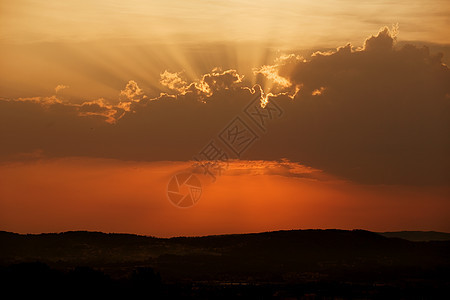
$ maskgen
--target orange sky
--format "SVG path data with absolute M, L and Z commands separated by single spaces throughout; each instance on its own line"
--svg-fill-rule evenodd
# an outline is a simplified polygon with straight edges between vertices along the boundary
M 448 200 L 450 188 L 370 185 L 358 185 L 326 175 L 319 171 L 298 166 L 301 173 L 277 171 L 276 162 L 246 162 L 242 168 L 243 163 L 233 162 L 222 176 L 212 183 L 209 177 L 200 176 L 203 184 L 203 193 L 197 205 L 187 209 L 180 209 L 173 206 L 166 197 L 167 183 L 172 175 L 189 167 L 189 163 L 169 162 L 142 163 L 100 159 L 66 158 L 23 163 L 4 164 L 0 166 L 0 229 L 23 233 L 58 232 L 68 230 L 94 230 L 108 232 L 137 233 L 165 237 L 169 236 L 253 232 L 281 229 L 306 228 L 337 228 L 348 229 L 359 228 L 377 231 L 402 230 L 433 230 L 450 231 L 449 215 L 450 205 Z M 313 176 L 302 176 L 303 172 L 312 172 Z
M 103 97 L 112 101 L 116 101 L 117 91 L 130 79 L 136 80 L 154 97 L 162 90 L 158 83 L 160 73 L 167 69 L 173 72 L 184 71 L 189 80 L 194 80 L 215 67 L 226 69 L 233 68 L 248 76 L 252 76 L 252 69 L 271 63 L 277 56 L 295 51 L 307 56 L 317 50 L 329 50 L 349 42 L 360 47 L 364 39 L 385 26 L 399 25 L 399 41 L 413 41 L 430 46 L 435 51 L 450 53 L 449 1 L 443 0 L 410 0 L 406 6 L 404 1 L 370 1 L 336 0 L 319 1 L 303 0 L 214 1 L 198 0 L 193 1 L 173 0 L 90 1 L 86 0 L 48 1 L 15 0 L 0 2 L 0 67 L 4 71 L 0 73 L 0 97 L 25 97 L 49 95 L 60 84 L 69 86 L 59 94 L 72 102 Z

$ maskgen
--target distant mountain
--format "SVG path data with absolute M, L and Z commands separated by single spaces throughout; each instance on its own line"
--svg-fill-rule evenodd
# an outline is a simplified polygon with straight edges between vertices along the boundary
M 382 232 L 378 233 L 386 237 L 393 238 L 400 238 L 405 239 L 411 241 L 450 241 L 450 233 L 431 231 L 397 231 L 393 232 Z

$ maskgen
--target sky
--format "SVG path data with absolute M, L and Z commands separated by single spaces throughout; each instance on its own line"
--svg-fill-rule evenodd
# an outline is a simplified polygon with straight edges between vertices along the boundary
M 283 229 L 334 228 L 382 231 L 403 230 L 434 230 L 450 232 L 450 60 L 450 6 L 448 1 L 195 1 L 19 1 L 0 2 L 0 219 L 0 230 L 29 233 L 89 230 L 168 236 L 254 232 Z

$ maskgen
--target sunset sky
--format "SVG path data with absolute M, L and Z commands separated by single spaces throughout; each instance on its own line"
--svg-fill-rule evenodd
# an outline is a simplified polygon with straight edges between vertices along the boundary
M 165 237 L 170 236 L 254 232 L 284 229 L 326 228 L 363 229 L 378 231 L 411 230 L 450 231 L 450 1 L 420 1 L 332 1 L 208 1 L 204 0 L 60 1 L 17 0 L 0 2 L 0 230 L 29 233 L 87 230 L 134 233 Z M 194 206 L 181 208 L 170 201 L 171 179 L 178 174 L 193 174 L 201 183 L 201 194 Z M 218 169 L 205 169 L 206 160 L 216 160 L 207 165 Z M 219 149 L 220 155 L 208 158 L 214 151 Z M 194 191 L 185 186 L 179 193 Z

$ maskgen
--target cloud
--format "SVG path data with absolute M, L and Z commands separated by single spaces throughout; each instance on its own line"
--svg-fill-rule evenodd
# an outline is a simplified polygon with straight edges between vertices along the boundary
M 238 83 L 242 82 L 243 76 L 239 75 L 236 70 L 229 70 L 222 72 L 214 72 L 204 75 L 201 82 L 201 86 L 208 85 L 207 91 L 213 91 L 211 92 L 218 91 L 224 89 L 229 89 L 236 86 Z
M 367 182 L 388 183 L 406 182 L 411 183 L 450 183 L 450 159 L 446 153 L 450 153 L 450 102 L 448 96 L 450 92 L 450 73 L 448 67 L 442 64 L 442 54 L 430 54 L 428 48 L 405 45 L 399 48 L 395 47 L 395 37 L 396 31 L 383 28 L 378 34 L 367 39 L 362 48 L 355 48 L 350 44 L 328 53 L 315 53 L 308 59 L 298 58 L 286 61 L 276 67 L 279 76 L 286 78 L 293 86 L 301 87 L 293 101 L 279 96 L 275 97 L 283 103 L 283 107 L 287 113 L 285 122 L 290 125 L 283 128 L 285 136 L 296 137 L 295 141 L 290 142 L 289 157 L 299 159 L 305 163 L 350 178 Z
M 62 103 L 62 100 L 60 99 L 55 95 L 51 96 L 45 97 L 30 97 L 18 98 L 14 100 L 16 101 L 23 102 L 27 102 L 36 103 L 40 104 L 44 106 L 49 106 L 49 105 Z
M 231 160 L 221 163 L 221 176 L 259 175 L 274 175 L 286 177 L 305 178 L 316 180 L 337 180 L 326 174 L 325 174 L 320 170 L 315 169 L 300 164 L 296 162 L 292 162 L 286 159 L 282 159 L 277 161 L 259 160 Z M 194 164 L 194 172 L 203 173 L 200 164 Z
M 372 36 L 365 41 L 364 46 L 364 51 L 391 51 L 393 47 L 396 40 L 396 37 L 398 33 L 398 24 L 394 26 L 391 31 L 388 27 L 385 27 L 381 30 L 379 32 L 376 36 Z
M 222 71 L 218 68 L 215 68 L 209 73 L 203 75 L 200 79 L 189 84 L 183 79 L 181 77 L 182 72 L 173 73 L 166 71 L 160 75 L 160 83 L 172 90 L 178 91 L 181 95 L 190 92 L 196 94 L 201 100 L 212 95 L 213 93 L 218 91 L 239 88 L 243 80 L 244 76 L 239 74 L 236 70 L 233 69 Z
M 118 106 L 108 105 L 104 99 L 98 99 L 96 100 L 83 102 L 82 104 L 77 107 L 80 116 L 97 116 L 105 118 L 105 122 L 111 123 L 112 124 L 122 117 L 125 111 L 123 107 Z
M 208 73 L 203 75 L 199 80 L 188 83 L 183 77 L 183 72 L 176 72 L 172 73 L 167 70 L 160 74 L 160 84 L 168 88 L 172 91 L 176 91 L 180 94 L 184 94 L 190 92 L 202 97 L 202 99 L 207 96 L 211 96 L 215 92 L 226 89 L 238 88 L 240 83 L 242 83 L 244 76 L 239 74 L 236 70 L 232 69 L 223 71 L 217 68 Z
M 134 80 L 130 80 L 124 89 L 120 91 L 120 96 L 121 100 L 130 102 L 134 101 L 138 101 L 146 97 L 143 92 L 143 91 Z
M 185 92 L 186 89 L 188 85 L 186 81 L 183 79 L 181 77 L 182 72 L 178 72 L 172 73 L 167 70 L 160 74 L 160 82 L 163 86 L 167 87 L 171 90 L 177 91 L 177 92 L 181 93 Z
M 56 94 L 60 91 L 64 89 L 66 89 L 70 87 L 65 85 L 60 84 L 55 87 L 55 92 Z
M 218 136 L 236 116 L 240 116 L 259 137 L 240 158 L 247 160 L 277 160 L 285 158 L 337 176 L 365 183 L 398 184 L 450 184 L 450 70 L 442 62 L 442 54 L 431 54 L 428 48 L 411 45 L 396 46 L 396 29 L 382 28 L 379 33 L 368 38 L 360 48 L 349 44 L 328 52 L 317 52 L 309 57 L 294 55 L 283 55 L 272 64 L 255 69 L 256 79 L 268 93 L 262 98 L 280 106 L 284 113 L 280 119 L 270 121 L 266 131 L 262 131 L 244 112 L 249 102 L 260 96 L 260 87 L 244 85 L 243 76 L 233 69 L 223 71 L 216 69 L 192 82 L 183 79 L 181 73 L 162 72 L 160 83 L 174 92 L 149 99 L 135 81 L 131 80 L 121 92 L 117 103 L 108 103 L 104 100 L 86 101 L 80 105 L 62 102 L 55 96 L 0 101 L 1 138 L 4 142 L 0 152 L 0 158 L 4 160 L 17 153 L 29 153 L 40 148 L 46 156 L 86 156 L 148 161 L 165 160 L 190 160 L 207 144 Z
M 268 79 L 275 85 L 270 88 L 277 91 L 281 90 L 285 90 L 290 87 L 292 87 L 292 83 L 286 77 L 279 73 L 280 66 L 286 67 L 292 64 L 292 62 L 296 62 L 304 59 L 300 56 L 292 54 L 287 55 L 283 55 L 275 60 L 275 63 L 271 65 L 265 65 L 258 68 L 254 69 L 254 74 L 257 75 L 260 82 L 264 78 Z

